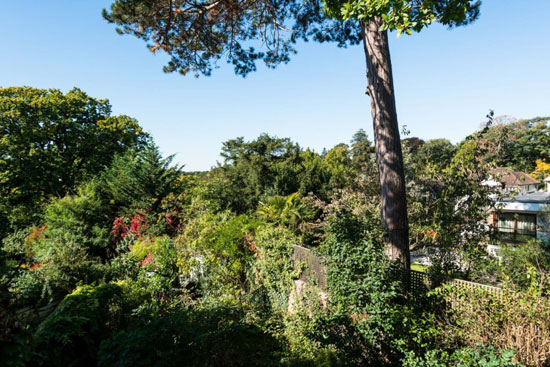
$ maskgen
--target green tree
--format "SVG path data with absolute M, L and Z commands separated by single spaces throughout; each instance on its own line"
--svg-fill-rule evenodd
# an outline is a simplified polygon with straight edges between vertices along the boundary
M 158 147 L 151 142 L 146 144 L 139 150 L 133 149 L 115 157 L 112 163 L 100 176 L 98 182 L 98 189 L 101 193 L 102 198 L 114 207 L 115 215 L 126 209 L 143 209 L 150 210 L 154 213 L 161 211 L 163 200 L 176 190 L 182 167 L 172 164 L 174 156 L 162 157 Z
M 222 209 L 230 209 L 238 213 L 244 213 L 256 209 L 261 198 L 276 195 L 287 195 L 299 191 L 300 185 L 299 174 L 303 168 L 302 164 L 301 147 L 287 138 L 272 137 L 266 134 L 261 134 L 256 140 L 245 142 L 242 137 L 224 142 L 221 155 L 224 159 L 224 163 L 213 169 L 207 177 L 210 192 L 208 196 L 218 200 Z
M 307 149 L 301 153 L 303 170 L 300 180 L 300 186 L 299 193 L 303 196 L 313 193 L 324 200 L 328 200 L 329 199 L 331 188 L 327 185 L 331 178 L 331 174 L 327 168 L 324 160 L 325 154 L 321 155 L 309 149 Z
M 397 117 L 391 61 L 387 34 L 387 30 L 396 30 L 399 36 L 403 31 L 410 35 L 414 31 L 418 32 L 435 21 L 450 26 L 462 25 L 474 20 L 479 14 L 480 1 L 462 0 L 456 1 L 434 0 L 423 1 L 413 0 L 326 0 L 325 5 L 328 14 L 335 18 L 345 20 L 354 20 L 360 23 L 366 59 L 368 84 L 367 93 L 371 99 L 371 112 L 373 120 L 377 160 L 381 190 L 382 224 L 387 233 L 386 243 L 391 246 L 391 258 L 399 260 L 408 268 L 410 261 L 408 238 L 409 234 L 403 162 Z
M 421 157 L 413 161 L 408 170 L 408 183 L 409 214 L 411 221 L 411 248 L 427 250 L 433 265 L 431 270 L 435 272 L 452 273 L 460 273 L 467 277 L 473 276 L 472 272 L 482 273 L 481 262 L 489 258 L 485 246 L 489 238 L 489 229 L 485 224 L 488 214 L 494 203 L 491 199 L 492 189 L 482 183 L 488 176 L 488 166 L 477 161 L 480 151 L 475 142 L 469 141 L 461 146 L 446 167 L 440 167 L 441 162 L 427 162 Z
M 418 161 L 418 163 L 424 165 L 431 164 L 440 169 L 444 169 L 448 165 L 449 165 L 456 151 L 455 147 L 448 139 L 433 139 L 427 141 L 423 144 L 419 148 L 414 159 Z
M 530 119 L 490 125 L 470 136 L 466 139 L 475 141 L 482 153 L 479 158 L 485 162 L 496 166 L 507 167 L 525 172 L 532 172 L 536 167 L 536 162 L 538 159 L 545 160 L 550 160 L 550 118 L 546 117 L 538 117 Z
M 351 142 L 351 150 L 352 162 L 354 169 L 358 171 L 360 174 L 367 175 L 370 173 L 370 168 L 374 166 L 372 163 L 375 158 L 375 150 L 374 146 L 363 129 L 361 129 L 353 135 Z
M 140 145 L 146 138 L 137 121 L 127 116 L 112 116 L 110 103 L 106 100 L 93 98 L 76 88 L 65 94 L 55 89 L 46 90 L 27 87 L 0 88 L 0 237 L 10 228 L 20 228 L 37 221 L 43 207 L 50 196 L 63 197 L 71 188 L 101 171 L 112 159 L 115 154 Z
M 349 148 L 346 144 L 338 144 L 327 152 L 324 156 L 324 163 L 328 172 L 330 173 L 329 185 L 331 189 L 341 189 L 352 180 L 354 175 L 351 156 Z
M 234 216 L 227 212 L 213 214 L 207 212 L 197 216 L 188 222 L 182 234 L 176 238 L 175 243 L 178 254 L 178 264 L 182 273 L 194 277 L 205 276 L 202 280 L 205 295 L 220 300 L 240 299 L 246 287 L 246 273 L 252 253 L 254 233 L 264 223 L 244 215 Z
M 279 1 L 260 1 L 237 3 L 228 0 L 206 1 L 190 4 L 183 0 L 171 1 L 115 0 L 109 12 L 105 10 L 103 14 L 108 21 L 119 25 L 118 32 L 130 34 L 153 43 L 149 47 L 151 51 L 163 50 L 172 57 L 164 71 L 179 71 L 182 75 L 191 72 L 209 75 L 216 62 L 225 55 L 234 66 L 236 73 L 244 75 L 256 69 L 256 61 L 261 58 L 270 68 L 289 61 L 297 40 L 312 38 L 319 42 L 333 41 L 342 46 L 363 42 L 366 56 L 368 85 L 367 92 L 371 99 L 371 110 L 374 128 L 381 191 L 382 223 L 387 232 L 387 244 L 391 245 L 391 256 L 409 266 L 408 227 L 404 175 L 387 32 L 393 30 L 410 34 L 423 28 L 436 21 L 451 27 L 466 24 L 476 19 L 479 13 L 480 1 L 466 0 L 375 0 Z M 252 46 L 259 38 L 265 50 L 258 51 Z

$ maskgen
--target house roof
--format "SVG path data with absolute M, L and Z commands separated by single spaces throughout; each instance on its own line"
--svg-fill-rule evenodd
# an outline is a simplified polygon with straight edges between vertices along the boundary
M 506 168 L 496 168 L 490 171 L 496 178 L 500 182 L 508 186 L 519 186 L 539 184 L 539 181 L 531 177 L 527 174 L 523 172 L 516 171 Z
M 507 198 L 502 199 L 501 202 L 510 202 L 533 203 L 546 203 L 550 204 L 550 192 L 531 192 L 533 193 L 521 194 L 517 195 L 513 197 Z

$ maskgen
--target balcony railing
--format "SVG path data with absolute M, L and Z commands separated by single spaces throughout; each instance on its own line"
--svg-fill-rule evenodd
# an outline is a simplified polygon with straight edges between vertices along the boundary
M 527 242 L 532 239 L 536 238 L 537 234 L 536 228 L 535 230 L 527 229 L 522 229 L 503 227 L 495 228 L 495 232 L 497 239 L 502 240 L 500 241 L 507 242 L 522 243 Z

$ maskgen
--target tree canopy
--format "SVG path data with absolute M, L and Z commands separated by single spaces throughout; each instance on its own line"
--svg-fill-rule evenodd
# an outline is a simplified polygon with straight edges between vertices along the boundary
M 469 139 L 475 141 L 480 148 L 482 153 L 479 158 L 486 162 L 495 166 L 508 167 L 517 170 L 527 172 L 532 172 L 536 167 L 536 160 L 550 160 L 550 117 L 537 117 L 535 118 L 490 125 L 471 135 Z
M 325 0 L 324 4 L 329 16 L 344 20 L 354 19 L 365 24 L 377 18 L 382 20 L 379 30 L 397 30 L 400 35 L 402 31 L 408 34 L 420 31 L 431 23 L 436 21 L 449 26 L 458 26 L 467 24 L 478 18 L 481 1 L 477 0 Z
M 50 196 L 63 196 L 76 185 L 98 173 L 112 160 L 115 155 L 128 149 L 142 145 L 147 137 L 136 120 L 127 116 L 112 116 L 111 106 L 107 100 L 90 97 L 84 92 L 75 88 L 65 94 L 55 89 L 46 90 L 27 87 L 0 88 L 0 217 L 3 217 L 0 226 L 0 234 L 4 233 L 8 226 L 20 227 L 33 222 L 40 213 L 42 206 Z
M 217 61 L 225 57 L 234 67 L 236 73 L 243 76 L 256 70 L 256 62 L 261 59 L 269 68 L 290 61 L 290 56 L 296 52 L 294 45 L 297 41 L 311 39 L 321 42 L 335 42 L 340 46 L 360 43 L 360 31 L 354 22 L 341 22 L 329 19 L 322 14 L 322 4 L 317 0 L 309 0 L 302 2 L 290 0 L 235 1 L 231 0 L 205 1 L 188 1 L 184 0 L 166 1 L 132 0 L 115 0 L 108 11 L 104 9 L 103 15 L 109 22 L 117 24 L 117 32 L 121 34 L 131 34 L 146 41 L 151 52 L 162 50 L 172 57 L 163 70 L 167 72 L 177 71 L 184 75 L 188 73 L 210 75 Z
M 418 32 L 434 21 L 450 26 L 460 26 L 475 20 L 479 14 L 480 1 L 464 0 L 375 0 L 330 0 L 326 1 L 312 0 L 299 1 L 293 0 L 265 0 L 249 2 L 228 0 L 200 1 L 175 0 L 170 1 L 128 0 L 115 0 L 109 10 L 103 9 L 104 18 L 118 26 L 117 32 L 121 34 L 131 34 L 146 41 L 150 52 L 164 51 L 172 58 L 164 68 L 166 72 L 178 72 L 184 75 L 188 73 L 210 75 L 213 69 L 217 67 L 217 61 L 225 57 L 234 67 L 236 73 L 244 76 L 256 70 L 256 61 L 261 60 L 269 67 L 289 62 L 291 55 L 297 52 L 295 45 L 299 40 L 313 40 L 319 42 L 335 42 L 341 47 L 361 43 L 361 30 L 358 22 L 366 23 L 378 16 L 383 19 L 380 30 L 392 29 L 410 34 L 414 31 Z

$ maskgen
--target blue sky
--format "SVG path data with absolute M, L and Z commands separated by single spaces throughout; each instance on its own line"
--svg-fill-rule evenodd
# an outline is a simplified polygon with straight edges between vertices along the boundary
M 212 76 L 198 78 L 162 73 L 162 67 L 167 59 L 165 55 L 149 53 L 143 42 L 131 36 L 119 36 L 101 16 L 101 10 L 109 5 L 109 0 L 29 0 L 5 1 L 0 6 L 0 36 L 2 47 L 0 62 L 0 86 L 25 85 L 42 88 L 56 88 L 67 91 L 75 85 L 95 97 L 110 99 L 115 114 L 126 114 L 136 118 L 152 136 L 165 154 L 177 153 L 176 160 L 185 165 L 185 170 L 206 170 L 215 164 L 223 141 L 239 136 L 252 139 L 264 132 L 291 139 L 319 151 L 350 140 L 352 134 L 362 127 L 372 137 L 369 101 L 365 93 L 365 67 L 362 46 L 339 50 L 335 45 L 299 44 L 299 52 L 290 63 L 273 70 L 262 68 L 245 79 L 234 75 L 231 66 L 222 62 Z M 437 24 L 414 36 L 390 37 L 399 120 L 415 136 L 425 139 L 443 137 L 456 143 L 478 128 L 490 108 L 497 114 L 525 118 L 550 114 L 550 39 L 547 28 L 550 0 L 483 0 L 480 19 L 474 24 L 450 31 Z

